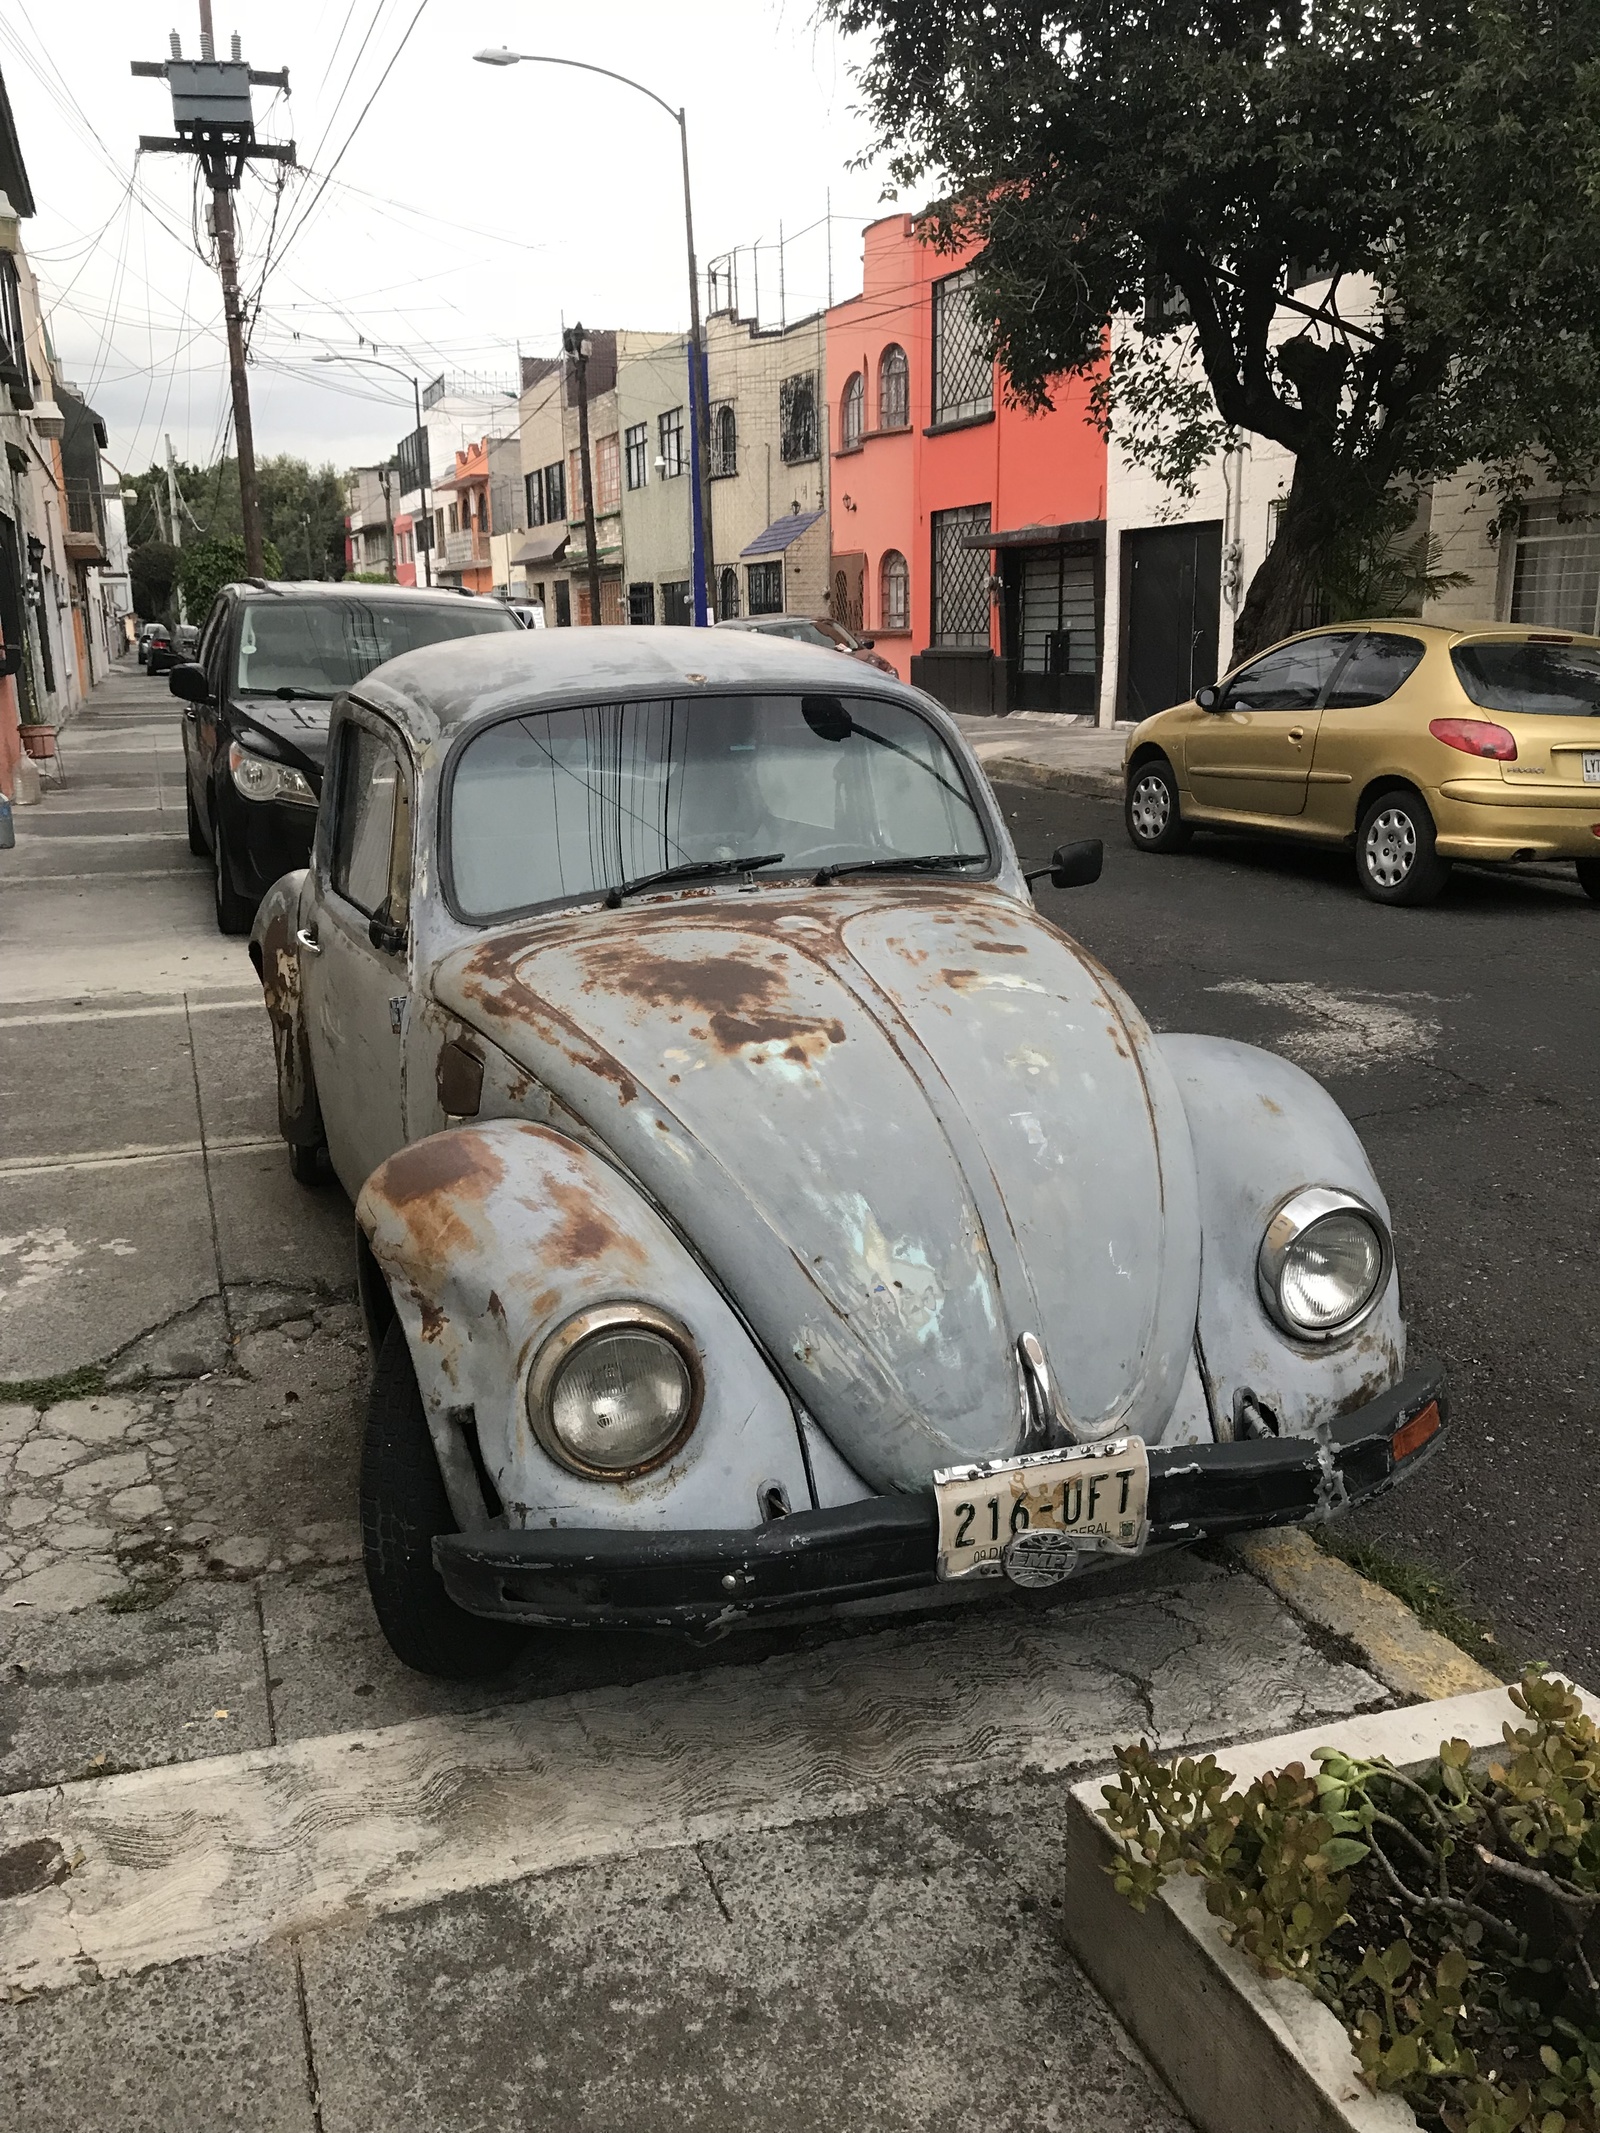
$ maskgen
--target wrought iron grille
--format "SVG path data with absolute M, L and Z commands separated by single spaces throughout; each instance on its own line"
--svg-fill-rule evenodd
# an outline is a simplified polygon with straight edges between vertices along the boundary
M 780 423 L 781 457 L 787 465 L 816 459 L 818 455 L 818 431 L 816 385 L 816 373 L 794 374 L 780 384 Z
M 897 344 L 892 344 L 882 352 L 879 364 L 879 427 L 887 431 L 909 426 L 909 367 L 904 349 Z
M 747 569 L 748 591 L 748 612 L 751 617 L 784 613 L 783 586 L 783 567 L 781 561 L 748 564 Z
M 880 600 L 881 628 L 886 631 L 907 631 L 910 627 L 910 595 L 909 568 L 905 556 L 896 550 L 887 551 L 882 560 L 880 578 Z
M 736 410 L 731 403 L 722 403 L 711 408 L 710 449 L 710 472 L 713 479 L 737 475 L 738 467 Z
M 865 388 L 862 373 L 854 372 L 847 381 L 842 395 L 840 449 L 851 450 L 862 444 L 865 412 Z
M 976 279 L 970 268 L 933 285 L 933 419 L 936 424 L 970 418 L 993 410 L 993 365 L 987 328 L 971 304 Z
M 953 647 L 986 648 L 990 642 L 990 563 L 986 548 L 964 546 L 965 536 L 990 531 L 990 506 L 974 505 L 931 514 L 931 546 L 932 644 Z

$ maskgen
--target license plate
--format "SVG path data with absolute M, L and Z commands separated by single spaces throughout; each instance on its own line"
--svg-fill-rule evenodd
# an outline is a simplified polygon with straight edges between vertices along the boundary
M 1582 758 L 1584 783 L 1600 784 L 1600 751 L 1585 751 Z
M 1024 1584 L 1050 1584 L 1069 1573 L 1081 1552 L 1137 1553 L 1145 1540 L 1149 1477 L 1147 1448 L 1139 1438 L 1127 1437 L 1090 1447 L 1078 1447 L 940 1470 L 933 1477 L 940 1521 L 938 1575 L 941 1580 L 1007 1575 Z

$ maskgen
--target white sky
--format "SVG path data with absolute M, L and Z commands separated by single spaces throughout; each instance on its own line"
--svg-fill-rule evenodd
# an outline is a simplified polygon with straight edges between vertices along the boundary
M 834 295 L 859 288 L 861 225 L 885 209 L 882 173 L 848 168 L 867 140 L 844 40 L 813 20 L 813 0 L 614 0 L 592 7 L 423 0 L 420 19 L 314 209 L 310 203 L 418 10 L 415 0 L 215 0 L 218 53 L 236 29 L 252 66 L 290 69 L 291 96 L 255 91 L 258 134 L 294 141 L 312 176 L 291 175 L 278 204 L 276 245 L 252 346 L 252 403 L 258 454 L 288 451 L 345 466 L 379 458 L 410 425 L 410 389 L 381 372 L 313 364 L 315 351 L 370 343 L 427 377 L 446 370 L 514 378 L 517 352 L 553 353 L 563 321 L 680 329 L 688 320 L 677 127 L 635 91 L 566 68 L 476 66 L 473 50 L 499 44 L 610 65 L 687 108 L 700 262 L 759 239 L 762 316 L 776 319 L 778 226 L 785 226 L 785 308 L 792 319 L 826 300 L 828 257 L 822 219 L 831 187 Z M 193 249 L 194 160 L 135 153 L 139 133 L 171 134 L 167 84 L 131 77 L 129 60 L 166 58 L 171 27 L 198 57 L 197 0 L 8 0 L 0 14 L 0 58 L 39 212 L 23 226 L 64 371 L 108 421 L 112 461 L 131 472 L 159 457 L 167 430 L 180 457 L 207 462 L 221 446 L 228 398 L 216 272 Z M 243 286 L 255 288 L 274 211 L 273 166 L 256 165 L 239 196 Z M 749 256 L 740 261 L 741 305 L 751 308 Z

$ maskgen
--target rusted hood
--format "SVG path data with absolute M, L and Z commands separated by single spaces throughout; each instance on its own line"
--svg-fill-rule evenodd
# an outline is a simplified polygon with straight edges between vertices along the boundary
M 1193 1158 L 1181 1102 L 1141 1019 L 1107 976 L 1071 942 L 998 890 L 898 883 L 686 899 L 506 929 L 444 959 L 432 980 L 439 1001 L 505 1051 L 585 1122 L 669 1214 L 755 1327 L 800 1399 L 857 1469 L 879 1487 L 920 1488 L 936 1465 L 1013 1450 L 1021 1427 L 1016 1337 L 1037 1333 L 1072 1418 L 1091 1430 L 1114 1423 L 1158 1433 L 1173 1406 L 1193 1332 L 1199 1252 Z

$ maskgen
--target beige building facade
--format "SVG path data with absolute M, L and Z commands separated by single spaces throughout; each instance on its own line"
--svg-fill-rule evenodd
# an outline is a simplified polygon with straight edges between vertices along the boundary
M 829 531 L 828 510 L 829 422 L 826 375 L 826 320 L 820 312 L 777 331 L 765 330 L 731 311 L 720 311 L 705 321 L 709 391 L 713 568 L 712 599 L 718 618 L 781 613 L 820 616 L 828 614 Z

